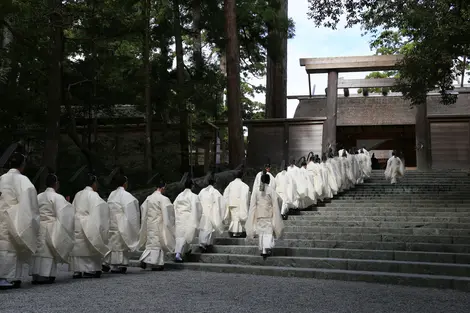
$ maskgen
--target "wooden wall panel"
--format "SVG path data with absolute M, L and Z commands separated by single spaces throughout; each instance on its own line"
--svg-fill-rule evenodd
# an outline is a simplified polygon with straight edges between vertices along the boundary
M 248 166 L 260 167 L 268 161 L 268 158 L 272 164 L 281 164 L 283 159 L 284 133 L 284 125 L 282 124 L 269 126 L 261 125 L 250 125 L 248 129 L 248 139 L 247 162 Z
M 431 142 L 432 156 L 432 167 L 438 169 L 450 169 L 467 168 L 470 164 L 470 126 L 469 121 L 453 121 L 437 122 L 431 121 L 430 124 Z
M 311 150 L 313 153 L 321 155 L 322 151 L 322 142 L 323 124 L 299 124 L 297 125 L 289 125 L 289 160 L 296 159 L 297 161 L 300 157 L 304 156 L 306 157 Z

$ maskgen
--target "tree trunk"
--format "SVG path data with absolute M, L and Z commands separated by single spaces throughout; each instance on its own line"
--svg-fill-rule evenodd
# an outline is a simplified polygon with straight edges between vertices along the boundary
M 145 24 L 143 45 L 144 87 L 144 98 L 146 110 L 146 115 L 145 156 L 145 160 L 148 179 L 149 179 L 153 176 L 152 155 L 152 125 L 153 109 L 151 101 L 150 78 L 150 18 L 151 4 L 150 0 L 144 0 L 144 16 Z
M 193 0 L 192 13 L 193 11 L 193 23 L 192 27 L 194 44 L 193 49 L 193 57 L 195 66 L 196 74 L 196 80 L 201 78 L 203 68 L 204 64 L 202 53 L 202 48 L 201 23 L 201 0 Z
M 287 118 L 287 31 L 278 28 L 279 23 L 270 23 L 268 32 L 267 67 L 266 92 L 266 109 L 265 114 L 266 118 Z M 277 10 L 277 19 L 283 23 L 287 21 L 288 17 L 288 0 L 271 0 L 272 4 Z
M 225 22 L 226 44 L 226 57 L 227 79 L 227 95 L 228 117 L 229 160 L 231 168 L 234 168 L 244 161 L 245 153 L 243 135 L 241 98 L 240 81 L 240 65 L 239 54 L 238 33 L 236 21 L 236 0 L 225 0 L 224 5 Z
M 173 0 L 174 8 L 173 6 L 174 22 L 174 30 L 176 54 L 177 77 L 178 85 L 178 97 L 180 121 L 180 135 L 181 165 L 180 169 L 182 174 L 189 171 L 189 149 L 188 113 L 186 105 L 186 98 L 183 94 L 185 90 L 185 77 L 184 70 L 183 51 L 181 31 L 179 0 Z
M 64 56 L 64 38 L 63 34 L 61 13 L 62 5 L 60 0 L 47 0 L 51 11 L 50 20 L 50 49 L 48 75 L 48 97 L 46 121 L 46 136 L 42 164 L 55 172 L 57 168 L 57 159 L 60 135 L 60 108 L 62 104 L 63 87 L 62 76 L 62 64 Z M 40 189 L 42 190 L 45 185 L 45 179 L 48 171 L 44 171 L 40 181 Z

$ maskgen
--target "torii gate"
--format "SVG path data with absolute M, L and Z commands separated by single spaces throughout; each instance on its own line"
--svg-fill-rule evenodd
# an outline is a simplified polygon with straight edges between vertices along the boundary
M 395 79 L 391 78 L 379 79 L 338 80 L 338 72 L 357 72 L 374 71 L 397 70 L 397 64 L 403 57 L 400 55 L 373 55 L 368 56 L 329 57 L 325 58 L 300 58 L 300 65 L 304 66 L 309 78 L 309 89 L 311 93 L 310 74 L 328 73 L 328 78 L 326 108 L 326 119 L 323 129 L 323 141 L 322 143 L 323 151 L 327 151 L 330 145 L 335 145 L 336 141 L 337 121 L 337 100 L 338 88 L 360 88 L 393 87 L 395 84 Z M 417 105 L 415 130 L 416 132 L 416 149 L 417 169 L 425 171 L 431 169 L 431 155 L 429 129 L 429 125 L 427 115 L 427 104 Z

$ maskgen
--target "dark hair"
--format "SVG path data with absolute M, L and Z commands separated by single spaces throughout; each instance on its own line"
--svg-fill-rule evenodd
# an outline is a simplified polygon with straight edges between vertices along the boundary
M 347 153 L 345 149 L 343 151 L 342 157 L 347 157 Z
M 323 154 L 321 159 L 324 163 L 327 159 L 326 154 Z
M 270 182 L 270 178 L 269 173 L 268 175 L 266 171 L 263 171 L 263 173 L 261 177 L 261 182 L 265 184 L 269 184 Z
M 193 179 L 187 179 L 184 184 L 184 186 L 186 189 L 190 189 L 192 188 L 194 184 L 192 180 Z
M 88 181 L 87 186 L 91 186 L 90 187 L 95 183 L 97 183 L 97 176 L 91 173 L 89 173 L 88 176 Z
M 302 166 L 300 167 L 305 166 L 308 164 L 304 161 L 302 161 L 301 165 Z
M 290 165 L 295 165 L 295 159 L 292 160 Z
M 156 187 L 159 189 L 164 188 L 166 186 L 166 182 L 165 184 L 164 180 L 158 180 L 156 183 Z
M 119 175 L 115 177 L 115 182 L 117 187 L 121 187 L 122 186 L 126 183 L 128 182 L 128 180 L 127 176 L 121 175 Z
M 266 163 L 268 164 L 265 164 L 264 168 L 267 169 L 267 168 L 271 168 L 271 164 L 270 163 Z
M 392 152 L 392 156 L 396 156 L 396 151 L 394 149 Z
M 313 154 L 309 159 L 309 161 L 313 162 L 315 158 L 314 158 Z
M 24 165 L 26 158 L 23 154 L 16 152 L 11 156 L 10 161 L 10 167 L 13 168 L 17 169 Z
M 241 178 L 239 179 L 243 178 L 244 172 L 242 170 L 238 170 L 240 171 L 237 171 L 236 176 L 236 178 Z
M 47 188 L 51 188 L 55 186 L 56 185 L 58 181 L 58 177 L 53 173 L 49 173 L 46 178 L 46 182 L 45 183 Z

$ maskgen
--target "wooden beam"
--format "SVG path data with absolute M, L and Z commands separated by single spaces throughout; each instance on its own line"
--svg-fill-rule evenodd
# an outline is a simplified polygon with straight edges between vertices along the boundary
M 339 72 L 358 72 L 369 71 L 392 70 L 397 69 L 397 63 L 402 59 L 402 55 L 374 55 L 370 56 L 358 56 L 338 57 L 316 58 L 300 58 L 300 65 L 305 67 L 307 73 L 327 73 L 333 70 Z
M 348 88 L 373 88 L 392 87 L 396 85 L 397 81 L 395 78 L 386 78 L 364 79 L 346 79 L 340 78 L 338 82 L 338 87 L 339 89 Z
M 327 118 L 323 125 L 323 134 L 322 139 L 323 143 L 322 148 L 322 153 L 327 153 L 329 148 L 331 145 L 334 149 L 336 145 L 337 118 L 337 100 L 338 78 L 338 71 L 329 71 L 328 74 L 328 90 L 326 102 L 326 108 Z

